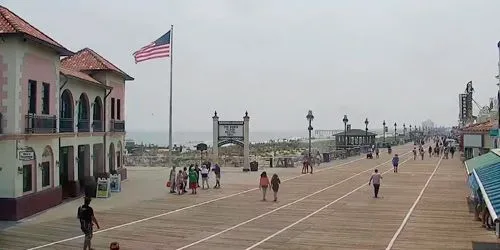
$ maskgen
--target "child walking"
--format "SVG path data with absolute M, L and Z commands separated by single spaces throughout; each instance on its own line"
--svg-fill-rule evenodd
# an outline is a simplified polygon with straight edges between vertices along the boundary
M 207 188 L 209 188 L 208 177 L 209 171 L 206 165 L 203 165 L 201 170 L 202 180 L 202 189 L 205 189 L 205 182 L 207 186 Z
M 395 154 L 392 160 L 393 168 L 394 173 L 397 173 L 398 171 L 399 159 L 398 154 Z
M 269 184 L 270 184 L 269 180 L 267 176 L 267 174 L 265 171 L 261 173 L 260 181 L 259 183 L 259 187 L 262 191 L 263 198 L 262 201 L 266 201 L 266 197 L 267 189 L 269 188 Z
M 180 195 L 184 193 L 183 185 L 184 181 L 182 170 L 179 170 L 176 181 L 177 187 L 178 195 Z
M 279 178 L 277 174 L 273 174 L 271 181 L 271 187 L 274 193 L 274 202 L 278 201 L 277 200 L 277 196 L 280 184 L 281 183 Z

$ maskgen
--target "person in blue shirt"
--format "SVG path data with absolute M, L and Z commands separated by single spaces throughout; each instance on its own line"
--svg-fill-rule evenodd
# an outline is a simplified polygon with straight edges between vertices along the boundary
M 393 158 L 392 159 L 393 169 L 394 173 L 397 173 L 398 171 L 399 159 L 398 154 L 395 154 Z

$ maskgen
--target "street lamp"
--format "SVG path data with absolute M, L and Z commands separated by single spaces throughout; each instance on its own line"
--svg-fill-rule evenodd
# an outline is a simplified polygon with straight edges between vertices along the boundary
M 411 141 L 412 138 L 412 125 L 410 125 L 410 134 L 409 135 Z
M 309 110 L 307 115 L 306 118 L 308 120 L 309 124 L 308 128 L 309 136 L 309 148 L 308 152 L 309 160 L 311 159 L 311 135 L 313 128 L 311 124 L 314 117 L 312 111 L 313 110 Z
M 397 127 L 397 123 L 394 123 L 394 132 L 395 130 L 394 137 L 396 143 L 397 138 L 396 140 Z
M 403 127 L 403 135 L 405 138 L 406 127 L 404 122 Z
M 345 150 L 347 150 L 347 126 L 348 120 L 347 115 L 344 115 L 343 119 L 342 121 L 344 122 L 345 132 L 345 138 L 344 136 L 345 144 Z
M 383 124 L 383 141 L 385 144 L 385 139 L 386 127 L 386 123 L 384 119 Z
M 366 118 L 364 122 L 365 124 L 365 139 L 367 141 L 365 141 L 367 145 L 369 143 L 368 138 L 368 127 L 367 127 L 369 123 L 368 118 Z

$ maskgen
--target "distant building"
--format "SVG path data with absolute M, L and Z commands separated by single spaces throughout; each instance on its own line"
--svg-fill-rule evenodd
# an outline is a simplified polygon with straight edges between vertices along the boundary
M 66 198 L 82 195 L 85 181 L 103 173 L 118 172 L 126 179 L 126 170 L 123 166 L 123 148 L 125 132 L 125 82 L 134 79 L 90 48 L 86 48 L 74 53 L 4 7 L 0 6 L 0 184 L 0 220 L 18 220 L 59 204 Z

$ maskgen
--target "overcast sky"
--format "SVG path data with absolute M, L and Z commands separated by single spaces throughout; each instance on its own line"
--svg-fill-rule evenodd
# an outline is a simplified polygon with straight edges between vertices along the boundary
M 251 129 L 255 131 L 293 131 L 305 129 L 307 109 L 312 109 L 315 116 L 314 125 L 316 129 L 343 128 L 342 117 L 346 113 L 354 127 L 364 127 L 363 120 L 368 117 L 371 127 L 381 127 L 383 118 L 390 124 L 418 124 L 428 118 L 441 125 L 455 125 L 458 115 L 458 94 L 464 90 L 467 81 L 473 80 L 475 84 L 475 99 L 486 106 L 489 97 L 496 96 L 496 80 L 498 56 L 497 42 L 500 38 L 500 0 L 411 0 L 345 1 L 323 0 L 296 1 L 290 0 L 236 0 L 184 1 L 156 0 L 141 1 L 131 0 L 58 0 L 31 1 L 1 0 L 1 4 L 13 11 L 71 50 L 76 51 L 84 47 L 90 47 L 134 77 L 135 81 L 127 83 L 126 116 L 127 130 L 168 130 L 169 59 L 161 59 L 135 64 L 131 54 L 137 49 L 155 40 L 174 26 L 174 131 L 212 131 L 211 118 L 215 109 L 222 120 L 240 120 L 247 109 L 251 118 Z

